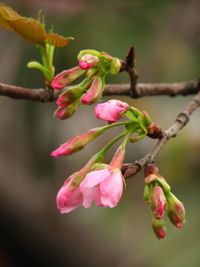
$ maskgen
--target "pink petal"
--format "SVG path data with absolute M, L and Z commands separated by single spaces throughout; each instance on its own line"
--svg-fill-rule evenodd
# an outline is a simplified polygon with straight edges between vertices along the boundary
M 90 188 L 86 188 L 82 191 L 83 195 L 83 205 L 85 208 L 89 208 L 90 207 L 92 202 L 95 198 L 95 194 L 97 193 L 97 187 L 88 187 Z
M 113 122 L 114 122 L 120 119 L 123 113 L 127 111 L 129 107 L 130 106 L 126 103 L 119 100 L 115 100 L 113 99 L 104 103 L 98 104 L 96 105 L 95 109 L 95 113 L 96 117 L 102 120 Z
M 97 185 L 110 176 L 110 170 L 109 172 L 108 168 L 104 168 L 106 169 L 103 169 L 95 171 L 90 172 L 86 175 L 85 179 L 81 182 L 80 187 L 81 192 L 84 188 L 90 187 L 93 187 Z
M 123 189 L 123 177 L 120 170 L 110 173 L 110 177 L 109 177 L 100 184 L 101 200 L 102 204 L 109 207 L 113 207 L 117 205 L 122 195 Z
M 70 179 L 69 182 L 68 182 L 62 186 L 58 193 L 56 198 L 57 206 L 61 213 L 67 213 L 77 208 L 82 202 L 82 195 L 80 191 L 79 187 L 77 187 L 74 189 L 70 189 L 71 181 Z

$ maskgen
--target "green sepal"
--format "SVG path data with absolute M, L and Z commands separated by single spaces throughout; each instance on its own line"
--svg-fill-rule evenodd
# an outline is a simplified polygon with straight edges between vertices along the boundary
M 84 49 L 86 50 L 81 50 L 78 55 L 77 58 L 79 61 L 84 55 L 89 54 L 90 54 L 99 58 L 100 56 L 100 52 L 99 52 L 95 50 L 89 49 Z

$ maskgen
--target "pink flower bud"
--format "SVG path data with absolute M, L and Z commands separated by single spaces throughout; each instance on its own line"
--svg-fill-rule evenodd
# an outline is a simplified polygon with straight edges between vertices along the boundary
M 157 218 L 152 217 L 152 227 L 157 238 L 160 239 L 164 239 L 166 235 L 166 230 L 164 220 L 160 219 L 155 219 Z
M 95 109 L 95 113 L 96 117 L 102 120 L 108 121 L 110 122 L 114 122 L 120 119 L 123 114 L 128 110 L 129 106 L 128 104 L 119 100 L 115 100 L 113 99 L 104 103 L 98 104 L 96 105 Z
M 102 128 L 94 128 L 83 134 L 78 136 L 75 136 L 70 139 L 65 143 L 51 153 L 51 156 L 56 157 L 62 156 L 66 156 L 82 149 L 87 144 L 98 136 L 102 133 Z
M 161 219 L 164 215 L 164 212 L 166 208 L 166 199 L 162 189 L 160 186 L 154 186 L 153 191 L 152 189 L 151 199 L 152 209 L 154 214 L 157 219 Z
M 96 56 L 89 54 L 85 54 L 84 57 L 83 55 L 79 61 L 79 67 L 84 70 L 86 70 L 95 66 L 96 66 L 99 61 L 99 58 Z
M 95 76 L 92 81 L 92 83 L 90 87 L 84 95 L 82 96 L 81 101 L 83 104 L 87 104 L 88 105 L 92 104 L 101 98 L 103 89 L 103 82 L 101 77 L 97 76 Z
M 54 115 L 56 118 L 61 119 L 61 120 L 66 119 L 70 117 L 74 114 L 78 107 L 80 103 L 79 104 L 76 100 L 76 102 L 74 102 L 67 106 L 61 107 L 59 107 L 59 108 L 55 110 Z
M 57 206 L 61 213 L 67 213 L 75 209 L 82 203 L 83 199 L 82 192 L 81 194 L 80 188 L 80 184 L 83 180 L 86 175 L 92 168 L 95 163 L 99 161 L 98 154 L 96 154 L 80 171 L 76 172 L 69 177 L 59 191 L 56 198 Z
M 71 83 L 74 80 L 83 74 L 85 71 L 79 67 L 75 67 L 64 71 L 59 74 L 52 80 L 51 85 L 53 88 L 59 90 L 66 86 L 66 85 Z
M 167 214 L 172 223 L 178 228 L 182 228 L 182 224 L 185 220 L 185 209 L 183 203 L 176 198 L 175 195 L 174 196 L 171 192 L 166 195 L 168 203 L 167 212 Z
M 78 186 L 74 188 L 73 187 L 73 178 L 74 178 L 73 176 L 69 178 L 61 188 L 58 193 L 56 198 L 57 206 L 61 213 L 67 213 L 75 209 L 81 204 L 83 199 L 82 195 Z
M 56 102 L 57 106 L 62 107 L 68 106 L 71 102 L 69 101 L 67 101 L 67 95 L 63 95 L 59 96 Z

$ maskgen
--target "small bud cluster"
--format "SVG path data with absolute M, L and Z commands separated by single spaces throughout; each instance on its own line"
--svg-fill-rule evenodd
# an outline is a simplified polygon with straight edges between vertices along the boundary
M 165 238 L 166 233 L 166 229 L 163 217 L 166 210 L 168 217 L 173 224 L 178 228 L 182 228 L 182 224 L 185 220 L 185 211 L 184 206 L 182 202 L 176 198 L 174 194 L 172 194 L 170 187 L 164 178 L 160 175 L 157 167 L 153 164 L 147 164 L 145 168 L 145 180 L 144 197 L 147 203 L 151 206 L 152 212 L 152 226 L 155 234 L 159 240 Z
M 77 109 L 81 103 L 88 105 L 92 104 L 100 99 L 101 99 L 105 84 L 105 77 L 109 74 L 116 74 L 120 71 L 121 63 L 119 59 L 111 56 L 104 52 L 99 52 L 95 50 L 82 50 L 78 55 L 78 66 L 64 71 L 59 74 L 52 80 L 51 85 L 54 89 L 59 90 L 63 88 L 79 77 L 85 73 L 86 74 L 86 78 L 76 86 L 73 86 L 60 94 L 56 103 L 58 107 L 54 113 L 55 116 L 60 119 L 66 119 L 72 116 Z

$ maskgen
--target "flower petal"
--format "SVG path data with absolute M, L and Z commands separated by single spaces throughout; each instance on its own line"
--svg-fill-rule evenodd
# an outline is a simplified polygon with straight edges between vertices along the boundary
M 88 187 L 93 187 L 97 185 L 110 176 L 110 170 L 109 172 L 108 168 L 106 168 L 99 170 L 90 172 L 86 175 L 85 179 L 81 182 L 80 187 L 81 193 L 82 191 L 82 190 Z
M 64 186 L 62 186 L 58 193 L 56 198 L 57 206 L 61 213 L 67 213 L 77 208 L 81 203 L 83 199 L 79 187 L 77 187 L 74 189 L 70 189 L 71 181 L 70 179 Z
M 104 205 L 109 207 L 113 207 L 117 205 L 122 195 L 123 189 L 123 177 L 120 170 L 117 171 L 112 173 L 111 173 L 110 177 L 109 177 L 100 184 L 101 202 Z

